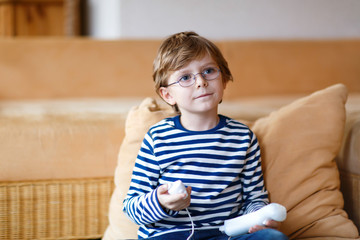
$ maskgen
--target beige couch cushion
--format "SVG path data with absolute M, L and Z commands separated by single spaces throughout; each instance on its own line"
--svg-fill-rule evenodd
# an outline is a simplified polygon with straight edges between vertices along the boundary
M 345 123 L 345 110 L 344 106 L 347 96 L 347 91 L 344 85 L 338 84 L 298 100 L 272 113 L 268 116 L 249 124 L 258 137 L 262 148 L 265 181 L 270 194 L 271 201 L 280 203 L 286 206 L 288 210 L 288 217 L 282 226 L 282 231 L 292 238 L 315 238 L 354 239 L 358 238 L 358 232 L 354 224 L 348 218 L 343 208 L 343 199 L 339 187 L 339 175 L 334 159 L 340 147 Z M 146 99 L 139 107 L 132 110 L 126 122 L 126 136 L 120 150 L 118 164 L 115 177 L 116 187 L 110 206 L 110 224 L 103 239 L 136 238 L 136 232 L 137 226 L 129 221 L 122 212 L 122 202 L 128 188 L 134 161 L 143 138 L 149 126 L 161 119 L 172 114 L 170 108 L 161 109 L 154 100 Z
M 347 123 L 345 126 L 345 132 L 343 145 L 337 160 L 338 160 L 339 168 L 348 172 L 355 174 L 360 175 L 360 160 L 359 162 L 360 156 L 360 94 L 356 102 L 354 102 L 359 109 L 351 109 L 350 105 L 348 109 L 347 119 Z

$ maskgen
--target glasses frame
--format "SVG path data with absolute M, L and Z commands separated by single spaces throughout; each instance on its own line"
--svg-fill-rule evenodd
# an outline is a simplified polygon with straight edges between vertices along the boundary
M 186 88 L 191 86 L 195 84 L 196 80 L 196 76 L 200 74 L 201 74 L 201 75 L 206 81 L 210 81 L 214 80 L 218 78 L 221 72 L 221 70 L 219 68 L 213 67 L 216 71 L 217 70 L 218 75 L 212 79 L 207 79 L 203 76 L 206 74 L 203 73 L 205 70 L 203 72 L 195 73 L 197 74 L 191 73 L 188 74 L 191 75 L 193 80 L 192 84 L 191 84 L 187 86 L 182 86 L 180 82 L 181 82 L 181 79 L 179 79 L 179 80 L 169 84 L 164 87 L 168 87 L 176 84 L 178 84 L 182 87 Z

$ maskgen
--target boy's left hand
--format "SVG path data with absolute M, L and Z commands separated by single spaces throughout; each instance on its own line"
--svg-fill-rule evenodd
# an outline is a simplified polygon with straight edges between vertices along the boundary
M 266 226 L 256 225 L 254 226 L 249 229 L 249 233 L 253 233 L 260 230 L 270 228 L 277 230 L 281 229 L 280 228 L 281 223 L 274 220 L 268 220 L 265 225 Z

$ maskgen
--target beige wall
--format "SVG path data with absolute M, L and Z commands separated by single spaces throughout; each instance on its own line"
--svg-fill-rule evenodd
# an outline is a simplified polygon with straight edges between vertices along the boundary
M 148 39 L 148 38 L 161 39 L 175 32 L 193 30 L 213 40 L 244 39 L 323 39 L 346 38 L 360 38 L 360 1 L 356 0 L 262 0 L 183 0 L 179 1 L 174 0 L 92 0 L 89 2 L 89 10 L 90 22 L 94 21 L 91 29 L 94 36 L 129 38 Z M 117 20 L 111 22 L 112 18 Z

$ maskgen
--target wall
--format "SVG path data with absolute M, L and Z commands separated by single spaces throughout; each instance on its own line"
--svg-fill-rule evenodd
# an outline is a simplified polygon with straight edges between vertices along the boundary
M 360 1 L 356 0 L 260 0 L 195 0 L 113 0 L 89 0 L 88 10 L 91 24 L 90 28 L 91 36 L 99 38 L 151 38 L 160 39 L 175 32 L 187 30 L 195 30 L 200 34 L 213 40 L 236 39 L 315 39 L 360 38 Z M 100 3 L 107 6 L 100 7 Z M 109 21 L 116 18 L 116 21 Z
M 37 99 L 92 98 L 96 97 L 101 98 L 116 97 L 143 98 L 149 96 L 156 96 L 152 77 L 152 64 L 161 40 L 123 40 L 113 41 L 82 38 L 19 38 L 17 39 L 0 39 L 0 99 Z M 350 92 L 360 92 L 360 38 L 359 40 L 289 41 L 220 41 L 216 42 L 229 64 L 234 80 L 227 88 L 224 99 L 233 99 L 241 97 L 294 94 L 307 94 L 336 83 L 342 82 L 347 86 Z

